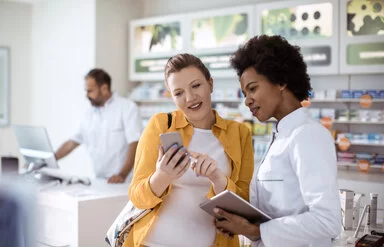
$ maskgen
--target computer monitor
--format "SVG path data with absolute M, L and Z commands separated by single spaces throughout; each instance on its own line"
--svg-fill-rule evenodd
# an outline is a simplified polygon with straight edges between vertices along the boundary
M 55 158 L 55 153 L 52 148 L 48 134 L 45 127 L 38 126 L 18 125 L 12 125 L 17 140 L 19 145 L 19 151 L 23 156 L 27 164 L 32 164 L 38 167 L 46 166 L 52 168 L 59 168 Z

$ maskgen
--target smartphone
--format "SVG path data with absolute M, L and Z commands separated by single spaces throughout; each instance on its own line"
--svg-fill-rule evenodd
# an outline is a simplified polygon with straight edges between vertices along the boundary
M 179 132 L 169 132 L 160 135 L 160 139 L 162 144 L 163 150 L 164 148 L 164 153 L 168 151 L 169 148 L 175 144 L 179 145 L 177 146 L 179 147 L 183 146 L 182 140 L 181 136 Z

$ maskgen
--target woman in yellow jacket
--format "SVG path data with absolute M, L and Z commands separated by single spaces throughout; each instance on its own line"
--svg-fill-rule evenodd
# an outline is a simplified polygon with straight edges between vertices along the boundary
M 172 113 L 172 123 L 168 129 L 168 117 L 166 113 L 159 113 L 152 117 L 145 129 L 139 142 L 136 154 L 133 179 L 129 189 L 129 195 L 131 200 L 136 207 L 142 209 L 152 209 L 154 210 L 136 223 L 129 234 L 123 246 L 178 247 L 239 246 L 238 237 L 230 238 L 216 233 L 213 218 L 199 208 L 199 204 L 225 190 L 231 190 L 246 200 L 249 200 L 249 186 L 254 166 L 252 144 L 252 137 L 249 130 L 245 125 L 229 120 L 223 120 L 211 107 L 211 94 L 213 90 L 213 81 L 208 70 L 198 57 L 188 54 L 179 54 L 169 59 L 165 67 L 165 78 L 167 86 L 178 109 Z M 162 133 L 179 131 L 183 142 L 183 147 L 174 146 L 164 153 L 159 137 Z

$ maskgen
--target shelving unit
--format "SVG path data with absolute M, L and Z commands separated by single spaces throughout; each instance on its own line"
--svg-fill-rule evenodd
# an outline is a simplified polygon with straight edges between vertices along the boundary
M 339 162 L 337 164 L 338 167 L 352 167 L 357 168 L 357 164 L 355 163 Z M 377 169 L 381 169 L 382 167 L 382 165 L 374 164 L 369 166 L 371 167 L 369 168 Z
M 335 120 L 334 119 L 333 124 L 357 124 L 374 125 L 384 125 L 384 122 L 383 121 L 377 122 L 372 122 L 356 121 L 345 121 Z
M 364 146 L 379 147 L 384 147 L 384 143 L 363 143 L 355 142 L 351 142 L 351 145 L 354 146 Z M 335 144 L 338 144 L 336 141 Z
M 311 99 L 310 102 L 313 103 L 359 103 L 360 101 L 360 99 L 349 99 L 338 98 L 334 99 Z M 372 103 L 384 103 L 384 99 L 374 99 L 373 98 Z
M 133 100 L 138 104 L 148 104 L 165 103 L 173 103 L 172 99 L 168 98 L 162 98 L 160 99 L 141 99 Z M 241 103 L 244 101 L 241 99 L 214 99 L 213 98 L 212 103 Z

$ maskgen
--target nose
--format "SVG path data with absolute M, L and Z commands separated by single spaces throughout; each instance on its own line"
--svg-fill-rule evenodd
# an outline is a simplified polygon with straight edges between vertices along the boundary
M 194 93 L 192 91 L 188 90 L 187 92 L 186 90 L 186 101 L 189 102 L 194 101 L 196 97 Z
M 253 100 L 248 94 L 245 99 L 245 104 L 248 108 L 249 107 L 252 105 L 253 101 Z

